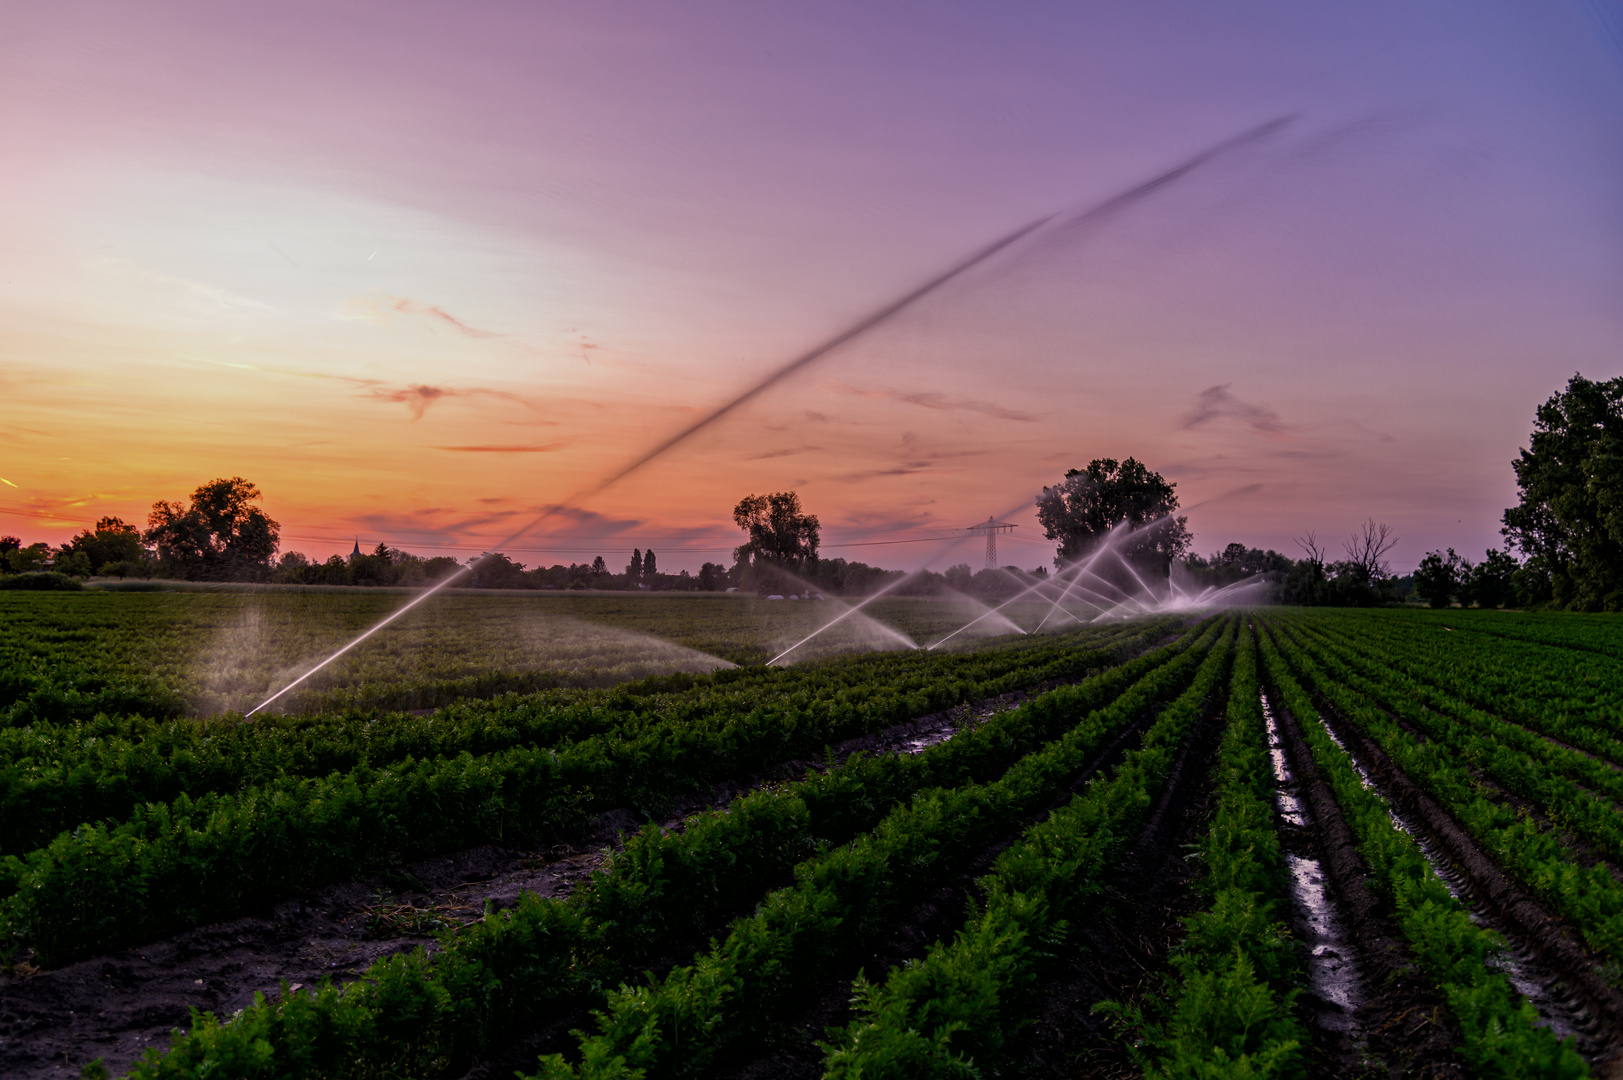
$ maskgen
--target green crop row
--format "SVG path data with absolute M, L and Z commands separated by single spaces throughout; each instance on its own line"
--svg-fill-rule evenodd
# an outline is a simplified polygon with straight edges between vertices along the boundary
M 1291 627 L 1304 635 L 1303 643 L 1331 675 L 1430 738 L 1447 746 L 1470 766 L 1498 785 L 1524 799 L 1561 828 L 1568 829 L 1615 862 L 1623 863 L 1623 821 L 1614 808 L 1595 795 L 1623 801 L 1623 773 L 1582 753 L 1552 743 L 1534 733 L 1470 707 L 1400 672 L 1385 654 L 1377 651 L 1369 658 L 1311 634 L 1311 627 L 1296 624 Z
M 604 691 L 567 691 L 458 704 L 427 717 L 402 714 L 160 721 L 114 716 L 74 725 L 37 724 L 0 731 L 0 853 L 19 854 L 43 845 L 66 828 L 125 817 L 139 804 L 243 790 L 294 776 L 315 777 L 404 761 L 496 753 L 519 746 L 548 747 L 616 731 L 627 736 L 654 728 L 723 729 L 743 714 L 778 715 L 791 724 L 826 724 L 836 714 L 848 728 L 870 730 L 996 694 L 1081 675 L 1141 650 L 1170 628 L 1161 621 L 1147 625 L 1072 633 L 975 654 L 891 654 L 793 669 L 735 669 L 708 676 L 668 675 Z
M 1186 675 L 1212 644 L 1215 627 L 1073 685 L 1054 690 L 916 756 L 863 757 L 781 789 L 742 797 L 725 811 L 699 815 L 681 835 L 666 835 L 652 825 L 628 840 L 625 850 L 568 899 L 522 897 L 517 907 L 445 937 L 440 953 L 392 957 L 373 966 L 358 983 L 257 1004 L 226 1023 L 201 1015 L 165 1056 L 152 1051 L 132 1075 L 139 1080 L 177 1080 L 209 1076 L 357 1078 L 378 1075 L 455 1075 L 505 1035 L 563 1011 L 602 1002 L 606 988 L 672 945 L 705 932 L 716 918 L 749 903 L 769 881 L 824 844 L 841 843 L 878 822 L 893 807 L 928 787 L 979 782 L 996 775 L 1022 756 L 1148 679 L 1161 687 Z M 1131 717 L 1119 709 L 1107 738 Z
M 168 803 L 144 804 L 118 824 L 82 826 L 23 856 L 0 859 L 0 930 L 11 945 L 29 945 L 50 965 L 153 938 L 405 859 L 571 827 L 592 813 L 620 806 L 657 807 L 675 794 L 741 775 L 926 711 L 937 703 L 923 688 L 876 713 L 862 708 L 766 709 L 721 715 L 712 723 L 654 723 L 628 733 L 613 731 L 555 748 L 516 747 L 494 754 L 367 765 L 325 778 L 289 777 L 239 793 L 183 795 Z
M 1155 1080 L 1291 1077 L 1302 1075 L 1306 1033 L 1292 1010 L 1305 974 L 1290 928 L 1275 916 L 1285 887 L 1284 861 L 1274 819 L 1272 775 L 1256 670 L 1256 648 L 1249 626 L 1242 634 L 1231 679 L 1226 728 L 1215 765 L 1216 807 L 1197 852 L 1204 870 L 1195 888 L 1211 898 L 1208 908 L 1184 920 L 1187 936 L 1172 952 L 1163 991 L 1141 1010 L 1103 1002 L 1100 1007 L 1120 1014 L 1139 1040 L 1133 1051 L 1145 1077 Z
M 1504 946 L 1497 936 L 1479 927 L 1436 875 L 1413 839 L 1394 825 L 1385 800 L 1364 785 L 1347 753 L 1335 743 L 1320 721 L 1316 707 L 1296 679 L 1281 650 L 1302 670 L 1309 665 L 1288 642 L 1278 649 L 1266 634 L 1260 640 L 1265 672 L 1278 702 L 1300 724 L 1315 764 L 1331 788 L 1371 874 L 1371 887 L 1388 904 L 1422 973 L 1441 992 L 1464 1036 L 1459 1052 L 1472 1075 L 1491 1078 L 1571 1078 L 1589 1075 L 1571 1040 L 1562 1041 L 1539 1024 L 1535 1008 L 1517 995 L 1506 975 L 1487 966 L 1487 960 Z
M 1623 762 L 1623 674 L 1615 658 L 1520 643 L 1468 633 L 1449 632 L 1440 627 L 1414 627 L 1383 619 L 1350 620 L 1344 616 L 1315 617 L 1303 622 L 1349 646 L 1379 650 L 1383 657 L 1415 678 L 1438 687 L 1452 697 L 1618 764 Z
M 1067 805 L 1027 831 L 1022 841 L 1000 856 L 993 871 L 979 883 L 984 899 L 951 944 L 937 944 L 920 960 L 895 968 L 881 985 L 857 978 L 853 1002 L 859 1015 L 832 1040 L 825 1062 L 825 1076 L 853 1080 L 912 1080 L 996 1075 L 1031 1015 L 1038 977 L 1068 945 L 1070 927 L 1096 903 L 1126 846 L 1148 814 L 1213 695 L 1219 691 L 1232 659 L 1233 623 L 1222 645 L 1209 656 L 1191 687 L 1160 715 L 1139 746 L 1107 780 L 1094 783 Z
M 1623 887 L 1604 865 L 1580 866 L 1559 836 L 1494 797 L 1477 783 L 1455 747 L 1434 741 L 1417 740 L 1364 695 L 1329 676 L 1305 649 L 1286 647 L 1290 660 L 1301 678 L 1350 723 L 1364 731 L 1414 782 L 1426 791 L 1480 843 L 1486 852 L 1541 900 L 1571 922 L 1592 948 L 1613 961 L 1623 960 Z
M 616 990 L 598 1017 L 598 1033 L 581 1036 L 578 1059 L 572 1064 L 559 1054 L 543 1059 L 539 1077 L 705 1077 L 725 1057 L 757 1043 L 809 1001 L 831 973 L 849 965 L 860 946 L 893 922 L 899 912 L 957 871 L 962 862 L 1052 802 L 1105 743 L 1111 730 L 1159 696 L 1155 688 L 1142 684 L 1107 709 L 1091 715 L 1059 742 L 1020 761 L 995 783 L 926 792 L 888 817 L 875 831 L 797 868 L 797 884 L 766 896 L 753 917 L 735 923 L 725 940 L 648 986 Z M 1148 808 L 1144 771 L 1151 760 L 1169 764 L 1197 709 L 1225 668 L 1232 641 L 1232 625 L 1196 672 L 1194 682 L 1144 735 L 1144 748 L 1131 754 L 1113 782 L 1092 785 L 1081 801 L 1118 829 Z M 1120 794 L 1106 805 L 1090 795 L 1102 789 Z M 1084 872 L 1073 860 L 1057 873 Z

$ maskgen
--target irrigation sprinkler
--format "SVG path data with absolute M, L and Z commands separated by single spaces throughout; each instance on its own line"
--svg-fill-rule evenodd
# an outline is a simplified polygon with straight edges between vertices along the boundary
M 1082 228 L 1123 212 L 1221 156 L 1261 142 L 1288 124 L 1292 118 L 1286 115 L 1245 130 L 1204 149 L 1176 165 L 1078 212 L 1047 214 L 1006 233 L 809 350 L 784 363 L 758 381 L 600 481 L 548 509 L 492 548 L 497 551 L 526 535 L 545 522 L 610 488 L 776 385 L 878 327 L 961 276 L 1045 228 L 1050 237 L 1060 241 L 1082 234 Z M 483 560 L 456 571 L 374 624 L 245 714 L 255 715 L 416 606 L 475 570 Z

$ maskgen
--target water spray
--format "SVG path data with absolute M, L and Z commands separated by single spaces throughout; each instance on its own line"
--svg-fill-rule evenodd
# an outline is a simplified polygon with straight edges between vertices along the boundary
M 1108 219 L 1156 193 L 1217 158 L 1262 141 L 1290 122 L 1288 115 L 1248 129 L 1212 145 L 1171 168 L 1079 212 L 1044 215 L 996 239 L 833 336 L 775 369 L 767 376 L 639 456 L 604 479 L 547 510 L 495 546 L 496 550 L 509 545 L 545 522 L 599 494 L 796 373 L 873 330 L 956 279 L 1047 226 L 1047 235 L 1057 240 L 1087 225 Z M 447 576 L 351 640 L 244 715 L 250 717 L 269 706 L 419 604 L 473 572 L 483 563 L 483 558 Z

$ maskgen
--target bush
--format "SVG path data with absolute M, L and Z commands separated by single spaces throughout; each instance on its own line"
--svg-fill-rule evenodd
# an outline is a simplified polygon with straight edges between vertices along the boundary
M 0 589 L 43 590 L 80 590 L 84 587 L 79 581 L 60 573 L 48 572 L 31 572 L 13 575 L 0 576 Z

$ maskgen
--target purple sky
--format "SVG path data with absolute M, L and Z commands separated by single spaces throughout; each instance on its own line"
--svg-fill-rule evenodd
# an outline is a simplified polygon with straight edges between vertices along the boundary
M 522 542 L 523 561 L 567 561 L 655 544 L 665 568 L 694 567 L 736 543 L 727 511 L 742 494 L 796 486 L 834 544 L 936 535 L 997 513 L 1022 524 L 1005 555 L 1030 567 L 1052 555 L 1028 508 L 1034 491 L 1094 457 L 1135 455 L 1177 482 L 1202 552 L 1234 540 L 1286 550 L 1308 528 L 1333 544 L 1369 515 L 1396 527 L 1399 569 L 1440 545 L 1480 558 L 1515 490 L 1509 462 L 1527 439 L 1534 408 L 1572 374 L 1619 375 L 1623 325 L 1623 2 L 1568 3 L 987 5 L 49 4 L 10 13 L 0 57 L 0 530 L 55 542 L 104 512 L 131 519 L 219 474 L 257 480 L 292 549 L 325 555 L 359 537 L 423 551 L 472 552 L 620 466 L 783 361 L 991 238 L 1042 213 L 1083 208 L 1263 120 L 1295 116 L 1279 135 L 1203 167 L 1093 229 L 1013 250 Z M 906 567 L 936 556 L 931 544 L 826 551 Z

